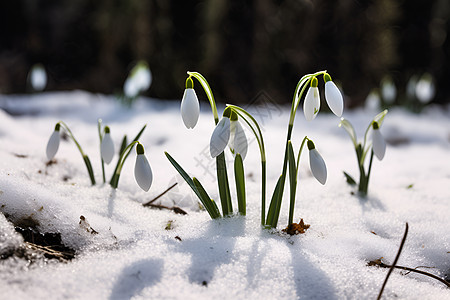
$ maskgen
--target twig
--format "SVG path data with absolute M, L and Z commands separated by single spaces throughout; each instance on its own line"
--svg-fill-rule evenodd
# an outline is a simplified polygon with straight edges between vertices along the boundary
M 448 287 L 450 288 L 450 283 L 443 279 L 433 274 L 423 271 L 412 268 L 401 266 L 394 266 L 394 268 L 405 270 L 411 272 L 413 272 L 418 273 L 423 275 L 428 276 L 439 281 L 443 283 Z M 382 263 L 378 263 L 377 266 L 385 268 L 391 268 L 392 266 Z
M 176 182 L 168 188 L 163 192 L 150 201 L 146 203 L 143 204 L 144 207 L 149 206 L 151 206 L 151 204 L 164 195 L 173 188 L 177 185 L 177 182 Z
M 147 204 L 143 206 L 154 208 L 160 209 L 164 209 L 173 210 L 175 213 L 185 215 L 188 213 L 184 211 L 184 210 L 179 207 L 176 206 L 170 207 L 158 204 L 147 203 Z
M 396 265 L 399 258 L 407 236 L 409 227 L 407 221 L 406 224 L 404 235 L 401 242 L 399 249 L 392 265 L 391 265 L 389 270 L 387 274 L 381 289 L 377 298 L 377 300 L 381 299 L 382 294 L 389 278 Z

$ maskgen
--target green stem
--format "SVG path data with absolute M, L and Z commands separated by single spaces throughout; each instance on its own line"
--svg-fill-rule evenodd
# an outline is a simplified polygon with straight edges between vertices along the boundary
M 132 147 L 136 144 L 140 142 L 136 141 L 133 141 L 133 142 L 129 144 L 121 154 L 118 161 L 117 168 L 110 182 L 110 184 L 113 188 L 117 188 L 122 168 L 126 159 L 130 153 L 132 149 Z
M 216 126 L 219 121 L 219 119 L 216 105 L 212 91 L 209 84 L 205 78 L 204 76 L 197 72 L 192 72 L 188 71 L 187 74 L 195 78 L 199 81 L 203 88 L 208 98 L 213 114 Z
M 83 160 L 85 163 L 91 182 L 92 185 L 95 185 L 95 179 L 93 171 L 92 166 L 88 157 L 84 152 L 82 149 L 81 145 L 78 142 L 71 131 L 67 124 L 66 125 L 63 121 L 59 121 L 61 122 L 58 122 L 67 132 L 76 145 L 78 149 L 82 156 Z
M 102 120 L 100 119 L 98 119 L 98 131 L 100 143 L 100 157 L 101 161 L 102 173 L 103 183 L 107 182 L 106 181 L 105 174 L 104 161 L 101 154 L 101 146 L 103 137 L 101 131 L 101 126 Z
M 369 163 L 369 167 L 366 178 L 366 182 L 365 185 L 366 183 L 365 192 L 367 195 L 368 191 L 368 186 L 371 172 L 373 159 L 374 153 L 372 149 Z

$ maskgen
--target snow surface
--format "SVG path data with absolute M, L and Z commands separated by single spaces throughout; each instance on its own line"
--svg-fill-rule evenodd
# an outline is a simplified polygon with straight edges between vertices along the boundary
M 40 232 L 60 233 L 64 244 L 76 250 L 76 258 L 66 263 L 51 262 L 30 264 L 14 256 L 0 262 L 0 299 L 332 299 L 375 299 L 388 270 L 367 266 L 368 261 L 382 258 L 388 264 L 393 261 L 407 222 L 410 226 L 409 234 L 398 264 L 407 267 L 427 266 L 434 268 L 424 270 L 443 277 L 450 272 L 450 188 L 450 111 L 432 107 L 420 115 L 414 115 L 400 109 L 390 110 L 380 130 L 389 142 L 384 161 L 374 161 L 369 189 L 369 197 L 365 200 L 353 195 L 342 174 L 343 169 L 357 178 L 357 163 L 352 143 L 344 129 L 336 127 L 340 120 L 333 115 L 321 112 L 313 122 L 306 122 L 300 110 L 296 119 L 293 143 L 296 150 L 305 134 L 312 139 L 327 163 L 328 181 L 323 187 L 310 174 L 306 152 L 302 156 L 295 214 L 296 222 L 302 217 L 311 227 L 305 234 L 289 237 L 279 231 L 287 225 L 288 201 L 286 191 L 277 232 L 260 228 L 260 164 L 257 144 L 248 130 L 249 152 L 244 163 L 247 176 L 247 215 L 212 221 L 205 211 L 200 211 L 195 197 L 164 156 L 166 150 L 190 173 L 198 177 L 213 198 L 218 199 L 217 187 L 214 181 L 215 163 L 209 156 L 209 139 L 213 129 L 213 118 L 207 103 L 202 100 L 200 120 L 195 129 L 186 130 L 179 114 L 179 103 L 140 99 L 128 110 L 112 97 L 76 91 L 19 96 L 0 96 L 0 211 L 14 221 L 30 218 L 38 222 Z M 45 147 L 57 121 L 64 120 L 92 160 L 97 182 L 101 181 L 97 127 L 98 117 L 111 128 L 111 135 L 118 150 L 123 135 L 133 138 L 144 124 L 149 124 L 141 139 L 154 174 L 153 186 L 147 193 L 138 188 L 133 175 L 135 152 L 130 155 L 124 167 L 118 189 L 113 191 L 108 184 L 91 185 L 79 152 L 71 141 L 62 141 L 54 164 L 46 167 Z M 276 106 L 259 108 L 249 107 L 261 124 L 266 144 L 268 172 L 268 199 L 281 170 L 289 108 Z M 450 299 L 450 291 L 442 283 L 424 276 L 394 271 L 382 296 L 386 299 Z M 0 214 L 0 254 L 21 244 L 23 240 L 13 229 L 13 225 Z M 352 122 L 360 140 L 369 122 L 380 111 L 346 110 L 343 116 Z M 141 206 L 175 182 L 179 185 L 161 199 L 161 204 L 182 206 L 189 215 L 178 215 L 171 211 L 151 209 Z M 79 225 L 81 214 L 99 234 L 93 235 Z M 107 179 L 111 176 L 117 157 L 106 167 Z M 171 220 L 172 230 L 164 229 Z

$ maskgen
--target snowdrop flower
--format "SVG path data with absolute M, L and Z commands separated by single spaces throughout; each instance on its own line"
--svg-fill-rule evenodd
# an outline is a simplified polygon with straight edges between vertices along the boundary
M 41 91 L 45 89 L 47 82 L 47 75 L 44 66 L 41 64 L 35 64 L 32 68 L 30 72 L 29 78 L 32 88 L 36 91 Z
M 382 97 L 385 102 L 389 104 L 391 104 L 394 102 L 397 95 L 397 90 L 395 84 L 392 79 L 388 76 L 383 79 L 381 83 L 381 91 Z
M 194 128 L 197 123 L 199 116 L 199 101 L 197 97 L 196 93 L 193 87 L 193 80 L 189 77 L 186 81 L 186 86 L 181 103 L 181 113 L 183 121 L 185 125 L 188 129 Z
M 433 98 L 435 94 L 435 87 L 434 85 L 432 76 L 430 74 L 426 73 L 420 79 L 417 83 L 415 87 L 415 91 L 417 98 L 421 103 L 425 104 L 431 101 Z
M 230 122 L 230 118 L 226 116 L 224 116 L 219 122 L 216 126 L 211 137 L 210 142 L 210 153 L 213 158 L 217 157 L 217 156 L 223 152 L 229 141 L 230 137 L 230 129 L 231 125 Z
M 55 127 L 55 129 L 50 138 L 48 142 L 46 150 L 46 154 L 48 159 L 49 160 L 53 159 L 57 152 L 59 147 L 60 141 L 60 125 L 58 122 Z
M 132 98 L 136 97 L 142 92 L 149 88 L 152 80 L 152 76 L 149 68 L 147 63 L 141 60 L 131 71 L 129 75 L 124 84 L 124 93 L 127 97 Z
M 336 116 L 341 117 L 341 116 L 343 112 L 343 99 L 342 95 L 340 91 L 332 80 L 330 75 L 326 73 L 324 74 L 325 88 L 325 97 L 328 105 L 331 110 Z
M 310 168 L 315 178 L 323 185 L 326 183 L 327 175 L 327 170 L 326 165 L 323 159 L 319 153 L 315 148 L 315 147 L 314 143 L 310 140 L 308 140 L 307 145 L 309 150 Z
M 152 171 L 149 163 L 144 153 L 144 148 L 142 144 L 138 143 L 136 147 L 136 150 L 137 154 L 134 173 L 135 173 L 135 177 L 136 181 L 141 188 L 145 191 L 149 190 L 152 183 L 153 177 Z
M 247 140 L 246 135 L 242 126 L 237 120 L 237 117 L 233 119 L 233 114 L 235 115 L 235 113 L 233 113 L 232 114 L 230 125 L 230 136 L 228 145 L 234 154 L 235 154 L 239 153 L 241 156 L 243 161 L 245 159 L 247 152 L 248 148 L 248 144 Z
M 303 108 L 305 117 L 307 121 L 310 121 L 314 119 L 319 111 L 320 107 L 320 98 L 318 86 L 318 81 L 316 77 L 312 78 L 310 88 L 309 88 L 305 97 Z
M 101 156 L 103 160 L 107 165 L 111 162 L 114 155 L 114 144 L 110 135 L 110 128 L 107 126 L 105 126 L 105 133 L 102 139 L 101 146 Z
M 386 143 L 381 133 L 380 134 L 379 126 L 378 122 L 374 122 L 372 126 L 373 126 L 372 139 L 372 143 L 373 151 L 376 157 L 381 161 L 384 157 L 386 149 Z

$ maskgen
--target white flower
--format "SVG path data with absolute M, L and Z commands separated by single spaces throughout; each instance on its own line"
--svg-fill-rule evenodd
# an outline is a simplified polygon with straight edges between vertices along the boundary
M 47 75 L 45 70 L 42 64 L 37 64 L 32 67 L 32 68 L 29 76 L 31 85 L 35 91 L 42 91 L 46 87 L 47 81 Z
M 234 154 L 239 153 L 244 161 L 245 158 L 247 153 L 248 148 L 248 144 L 247 140 L 246 135 L 242 126 L 238 121 L 231 121 L 230 126 L 230 134 L 229 147 L 233 150 Z
M 153 177 L 152 171 L 149 163 L 144 153 L 144 148 L 139 142 L 136 148 L 137 154 L 134 172 L 135 176 L 135 179 L 138 184 L 144 191 L 148 191 L 150 188 L 152 183 Z
M 323 185 L 326 183 L 327 177 L 327 170 L 326 165 L 323 159 L 318 151 L 316 150 L 313 142 L 309 140 L 308 143 L 309 154 L 310 166 L 312 173 L 317 180 Z
M 379 129 L 378 125 L 379 124 L 375 122 L 373 126 L 372 139 L 372 148 L 375 155 L 381 161 L 384 157 L 386 149 L 386 143 Z
M 48 159 L 49 160 L 53 159 L 57 152 L 59 147 L 60 141 L 60 131 L 59 133 L 60 126 L 58 123 L 55 127 L 55 129 L 50 138 L 48 142 L 46 150 L 46 154 Z
M 227 117 L 223 117 L 216 126 L 211 137 L 210 144 L 210 153 L 213 158 L 216 157 L 223 152 L 229 141 L 230 137 L 230 119 Z
M 106 125 L 105 129 L 105 133 L 102 140 L 101 145 L 101 156 L 103 160 L 107 165 L 111 162 L 114 155 L 114 144 L 111 137 L 109 129 Z
M 394 102 L 397 95 L 397 90 L 395 84 L 391 78 L 389 77 L 384 77 L 381 83 L 381 91 L 382 97 L 385 102 L 389 104 L 391 104 Z
M 193 128 L 196 126 L 199 116 L 199 102 L 195 90 L 192 88 L 186 88 L 182 99 L 181 106 L 181 113 L 183 121 L 185 125 L 188 129 Z
M 320 107 L 320 99 L 319 90 L 317 86 L 316 87 L 310 86 L 312 87 L 309 87 L 308 91 L 305 97 L 303 108 L 305 117 L 307 121 L 310 121 L 314 119 L 319 111 Z
M 147 63 L 141 60 L 131 71 L 129 75 L 124 84 L 124 94 L 128 97 L 133 98 L 137 96 L 142 92 L 149 88 L 152 80 L 152 76 L 149 68 Z
M 330 80 L 325 83 L 325 97 L 328 105 L 331 110 L 335 115 L 339 117 L 342 115 L 343 111 L 343 99 L 342 95 L 340 91 L 334 83 L 334 82 Z
M 432 77 L 430 74 L 426 73 L 420 79 L 417 83 L 417 84 L 415 88 L 415 92 L 418 99 L 421 103 L 425 104 L 431 101 L 435 95 L 435 87 L 433 82 Z

